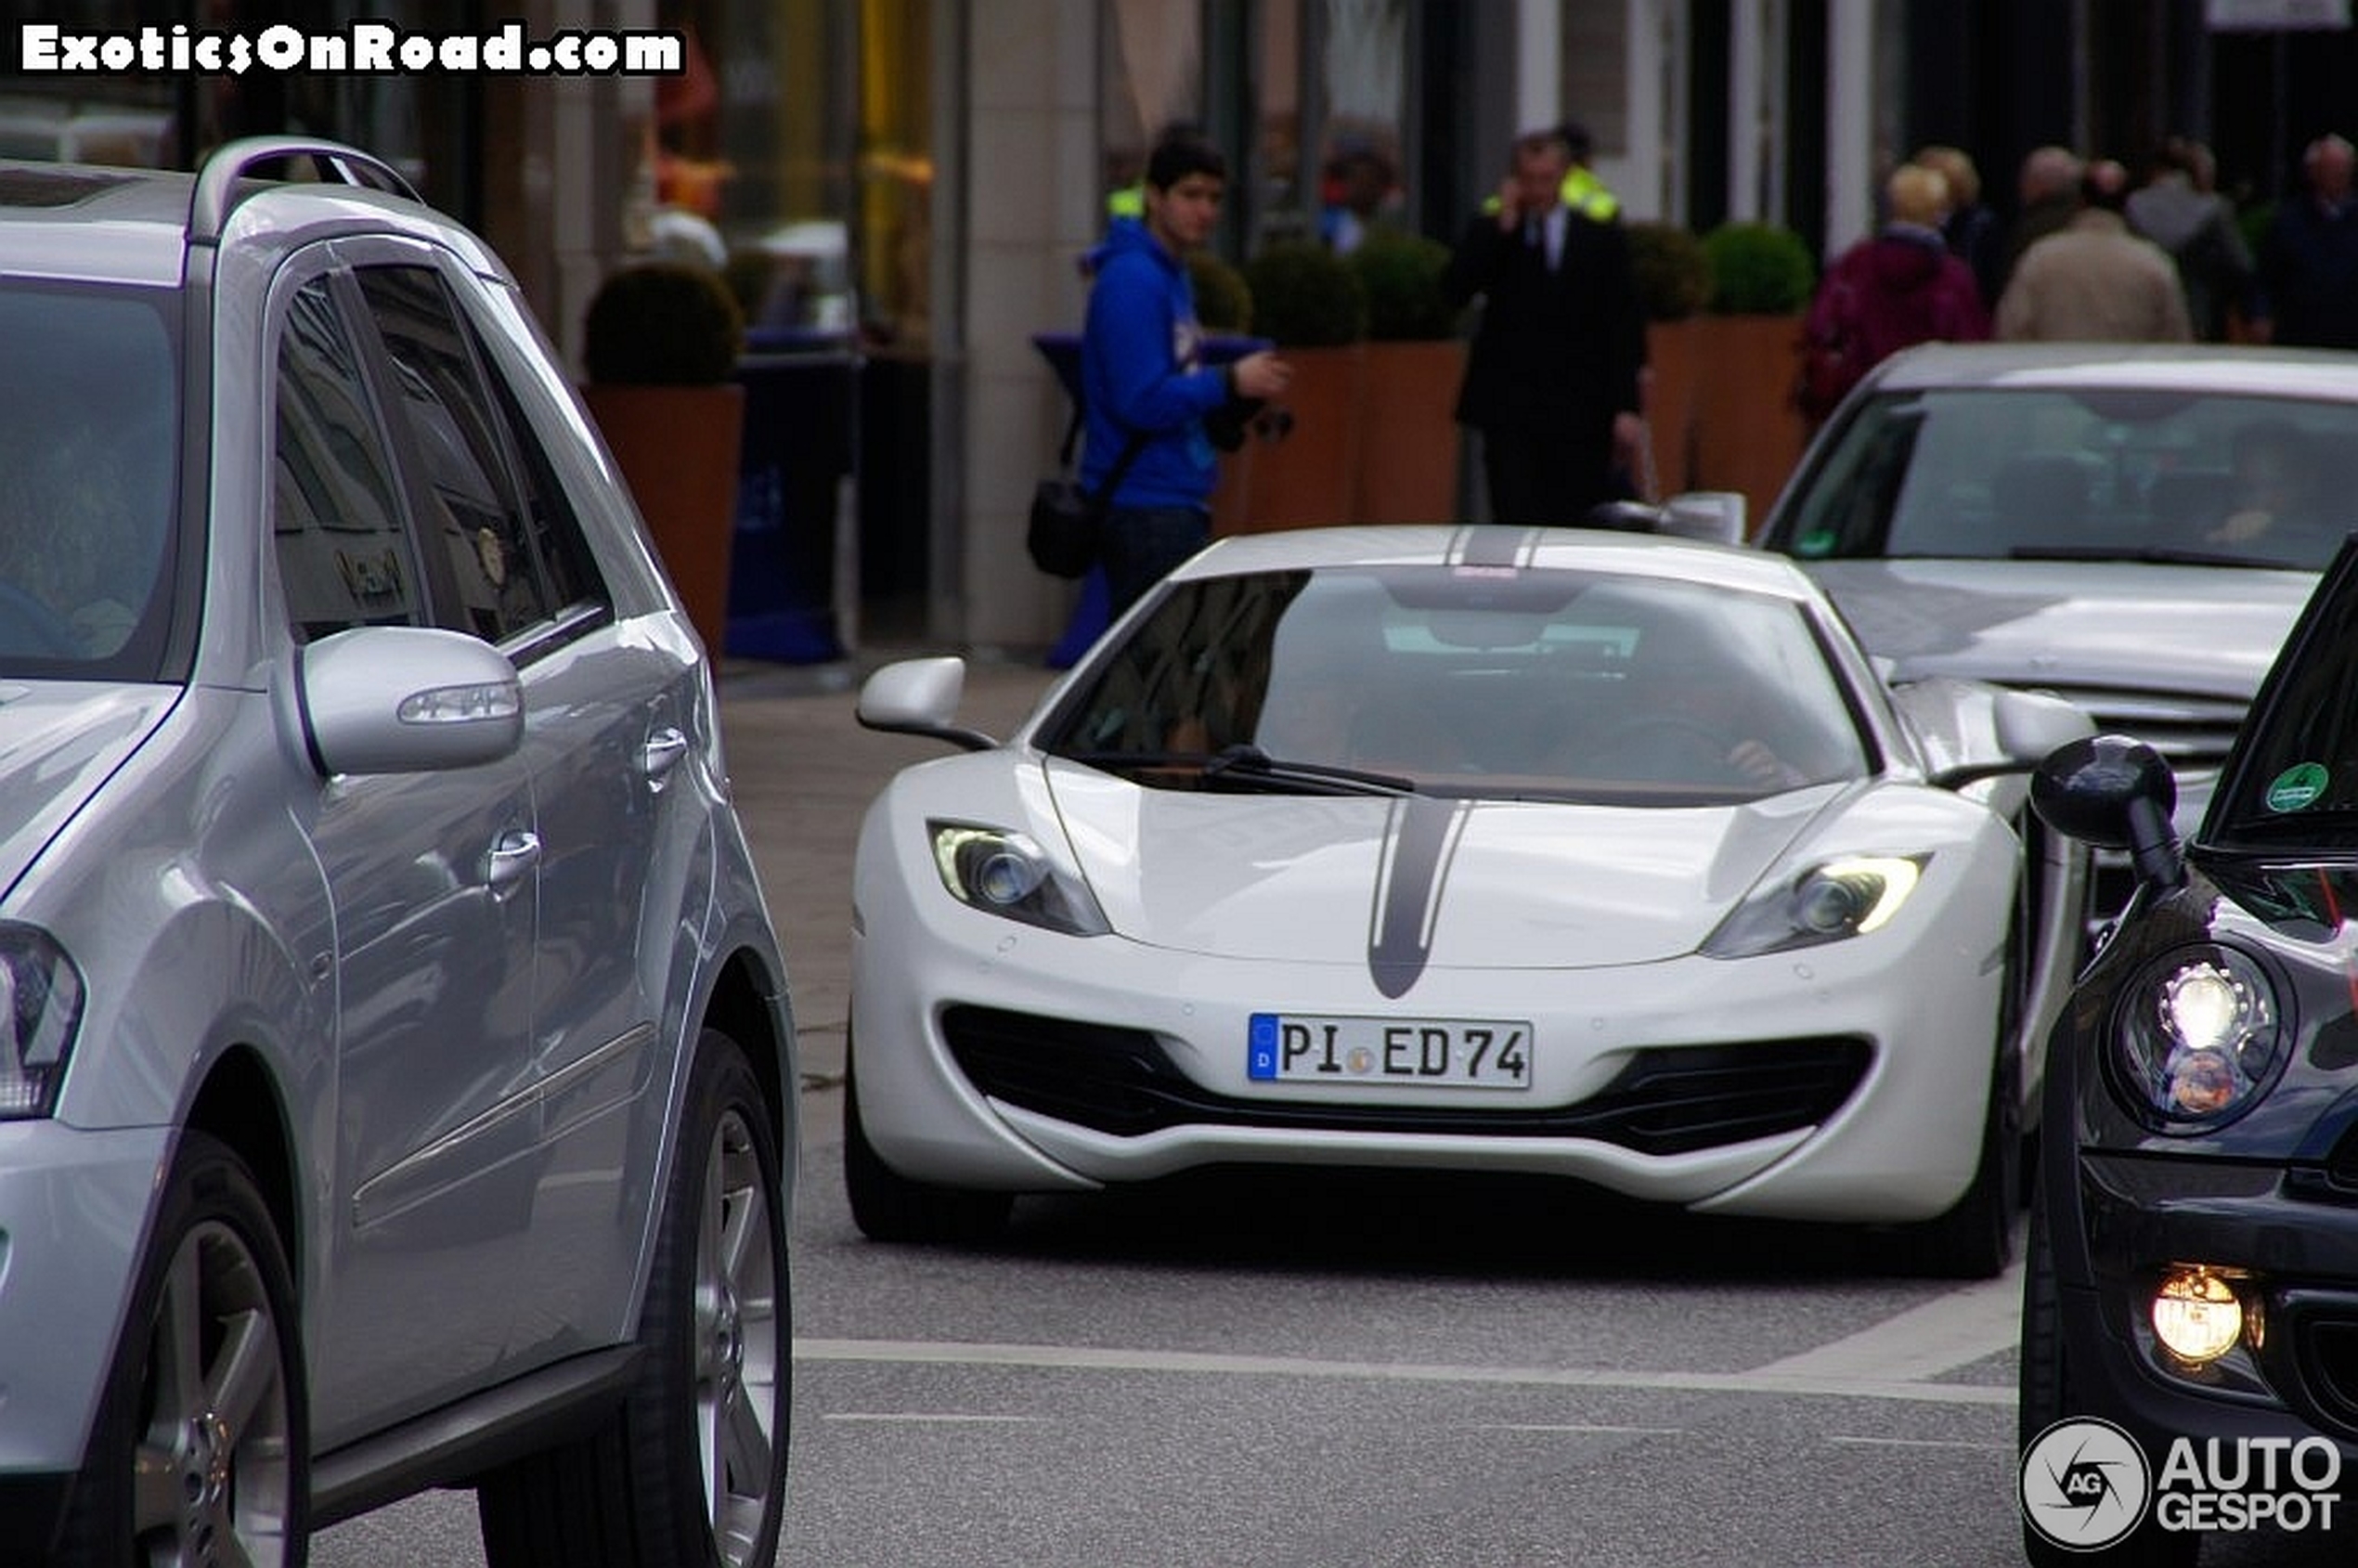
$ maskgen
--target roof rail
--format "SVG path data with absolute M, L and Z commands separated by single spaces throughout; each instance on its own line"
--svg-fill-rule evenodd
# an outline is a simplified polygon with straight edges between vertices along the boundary
M 207 156 L 198 174 L 190 201 L 188 240 L 191 244 L 214 244 L 240 199 L 239 184 L 255 166 L 307 156 L 323 177 L 332 176 L 348 186 L 383 190 L 423 204 L 423 199 L 402 175 L 384 161 L 350 146 L 319 138 L 291 136 L 264 136 L 234 139 Z

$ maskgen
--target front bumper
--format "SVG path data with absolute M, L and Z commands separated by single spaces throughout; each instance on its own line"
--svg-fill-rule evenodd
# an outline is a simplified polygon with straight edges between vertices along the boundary
M 1077 1190 L 1231 1162 L 1394 1166 L 1561 1174 L 1640 1199 L 1755 1216 L 1898 1223 L 1935 1216 L 1955 1201 L 1974 1173 L 1991 1075 L 1997 976 L 1957 962 L 1911 962 L 1862 941 L 1730 962 L 1701 958 L 1595 970 L 1432 970 L 1397 1003 L 1377 993 L 1365 968 L 1203 957 L 1108 938 L 1068 938 L 961 911 L 967 932 L 915 929 L 872 902 L 853 952 L 854 1046 L 864 1129 L 879 1153 L 900 1174 L 939 1185 L 1017 1191 Z M 1265 1011 L 1396 1018 L 1514 1018 L 1534 1024 L 1534 1083 L 1525 1092 L 1253 1081 L 1246 1069 L 1250 1017 Z
M 2326 1437 L 2358 1466 L 2358 1190 L 2341 1190 L 2314 1172 L 2262 1162 L 2083 1153 L 2078 1161 L 2079 1236 L 2057 1257 L 2068 1374 L 2079 1411 L 2117 1420 L 2158 1457 L 2174 1437 Z M 2261 1325 L 2258 1336 L 2216 1369 L 2187 1368 L 2156 1346 L 2146 1315 L 2155 1287 L 2169 1266 L 2195 1263 L 2235 1275 Z
M 50 1480 L 79 1470 L 96 1406 L 107 1380 L 172 1138 L 170 1128 L 87 1133 L 47 1121 L 0 1125 L 0 1497 L 37 1499 L 48 1495 Z

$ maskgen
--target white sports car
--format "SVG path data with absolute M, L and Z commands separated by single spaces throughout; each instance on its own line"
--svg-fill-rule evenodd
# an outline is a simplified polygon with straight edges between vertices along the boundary
M 1126 615 L 1004 744 L 954 724 L 965 667 L 955 658 L 913 659 L 875 671 L 859 698 L 864 724 L 942 737 L 965 752 L 903 770 L 869 809 L 858 849 L 846 1170 L 856 1223 L 884 1240 L 978 1236 L 1004 1224 L 1015 1193 L 1086 1190 L 1222 1162 L 1302 1162 L 1556 1173 L 1648 1199 L 1734 1214 L 1899 1225 L 1922 1267 L 1983 1275 L 2006 1261 L 2025 1106 L 2035 1106 L 2041 1043 L 2079 951 L 2085 871 L 2079 850 L 2022 826 L 2023 771 L 2088 722 L 2061 700 L 1944 678 L 1887 689 L 1821 593 L 1791 561 L 1759 552 L 1630 534 L 1393 525 L 1219 540 Z

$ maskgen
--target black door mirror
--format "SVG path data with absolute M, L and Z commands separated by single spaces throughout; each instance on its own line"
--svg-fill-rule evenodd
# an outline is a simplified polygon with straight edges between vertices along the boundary
M 2061 833 L 2096 848 L 2128 851 L 2140 877 L 2175 887 L 2184 876 L 2182 848 L 2171 819 L 2177 797 L 2175 780 L 2168 762 L 2150 745 L 2117 734 L 2099 734 L 2067 742 L 2049 754 L 2033 771 L 2030 790 L 2033 808 L 2041 820 Z

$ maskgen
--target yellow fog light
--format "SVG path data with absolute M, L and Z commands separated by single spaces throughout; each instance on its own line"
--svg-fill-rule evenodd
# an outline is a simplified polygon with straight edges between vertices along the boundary
M 2157 1341 L 2170 1352 L 2186 1361 L 2199 1363 L 2213 1361 L 2235 1346 L 2243 1330 L 2243 1311 L 2232 1285 L 2216 1274 L 2201 1267 L 2180 1267 L 2166 1276 L 2156 1293 L 2150 1313 Z

